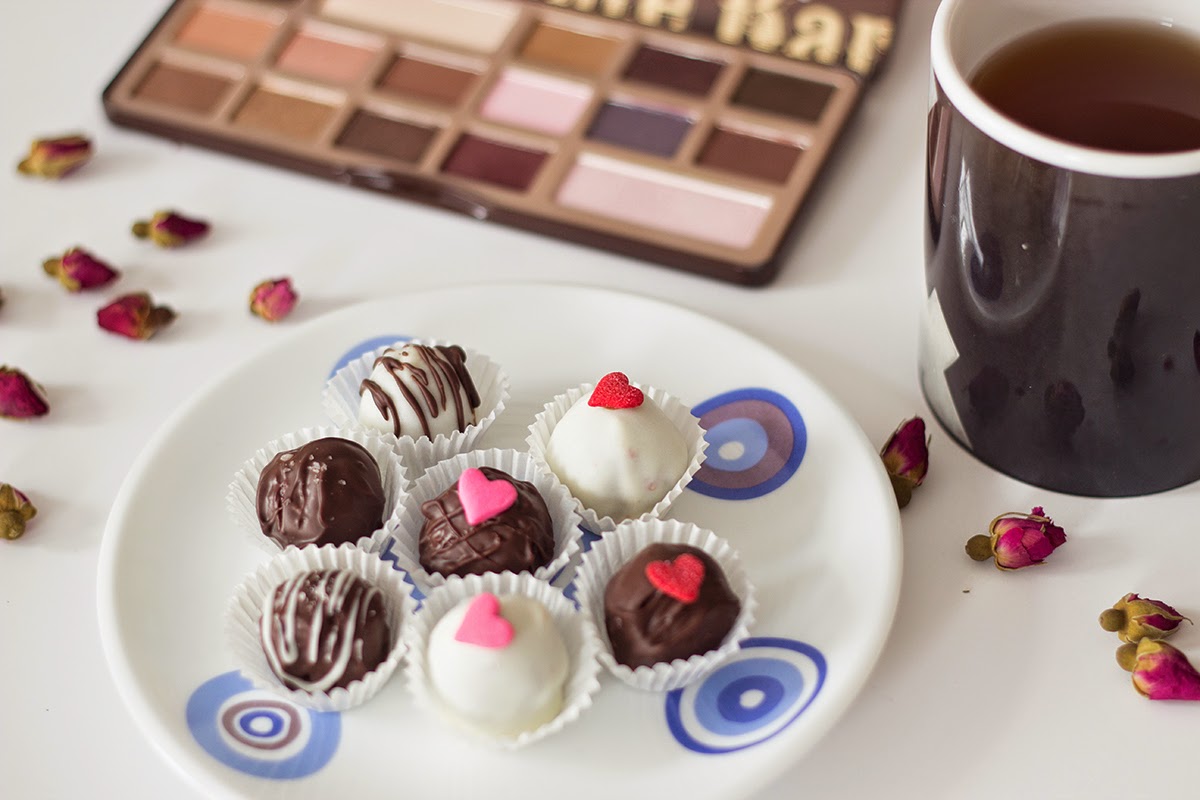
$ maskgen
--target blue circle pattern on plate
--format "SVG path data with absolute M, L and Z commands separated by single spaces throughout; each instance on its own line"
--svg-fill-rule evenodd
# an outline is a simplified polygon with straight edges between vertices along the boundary
M 347 350 L 337 361 L 329 373 L 330 378 L 340 370 L 359 357 L 376 349 L 411 339 L 412 337 L 400 334 L 392 334 L 373 337 L 358 343 Z
M 826 676 L 826 662 L 820 651 L 806 643 L 786 638 L 760 637 L 744 639 L 738 652 L 700 682 L 668 693 L 665 703 L 666 722 L 672 735 L 686 748 L 702 754 L 723 754 L 754 746 L 780 733 L 804 712 L 821 690 Z
M 223 764 L 245 774 L 275 780 L 288 780 L 306 777 L 323 768 L 337 751 L 341 733 L 340 713 L 312 711 L 298 706 L 268 691 L 257 689 L 237 671 L 231 671 L 210 679 L 193 692 L 186 706 L 186 721 L 194 739 L 211 756 Z
M 766 495 L 786 483 L 798 469 L 806 453 L 807 431 L 802 415 L 792 402 L 777 392 L 760 388 L 744 388 L 720 394 L 695 406 L 692 411 L 704 429 L 708 446 L 703 464 L 686 488 L 704 495 L 725 500 L 746 500 Z

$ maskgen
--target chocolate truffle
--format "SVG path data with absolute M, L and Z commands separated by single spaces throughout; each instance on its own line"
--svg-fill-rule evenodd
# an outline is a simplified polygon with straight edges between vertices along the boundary
M 296 449 L 278 453 L 264 468 L 258 482 L 256 498 L 257 514 L 263 533 L 281 547 L 350 543 L 373 533 L 381 524 L 384 516 L 385 500 L 379 468 L 375 460 L 363 446 L 353 441 L 336 437 L 316 439 Z
M 461 346 L 435 346 L 407 343 L 386 349 L 375 361 L 371 374 L 360 383 L 359 421 L 364 425 L 400 436 L 432 438 L 461 431 L 477 421 L 475 411 L 480 404 L 480 396 L 465 365 L 466 355 Z
M 449 488 L 439 496 L 422 504 L 421 511 L 425 519 L 419 538 L 419 562 L 426 571 L 446 576 L 505 571 L 533 571 L 549 563 L 554 557 L 555 540 L 552 521 L 544 500 L 532 483 L 513 478 L 503 471 L 490 467 L 470 468 Z M 500 480 L 513 488 L 498 506 L 487 485 Z M 484 483 L 480 500 L 474 501 L 470 491 L 481 478 L 475 473 L 481 473 Z M 482 512 L 488 512 L 482 517 L 475 516 Z
M 361 679 L 386 659 L 392 641 L 381 592 L 349 571 L 332 569 L 297 574 L 278 586 L 265 600 L 260 625 L 260 638 L 270 668 L 286 687 L 311 692 L 326 692 Z
M 740 610 L 740 603 L 717 562 L 702 550 L 688 545 L 656 543 L 645 548 L 616 572 L 606 586 L 604 600 L 606 628 L 615 660 L 632 668 L 686 658 L 716 649 L 733 627 Z

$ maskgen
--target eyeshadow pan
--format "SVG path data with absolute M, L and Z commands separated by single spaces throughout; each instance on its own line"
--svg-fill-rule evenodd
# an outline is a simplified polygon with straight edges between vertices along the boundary
M 735 104 L 763 111 L 779 114 L 806 121 L 817 121 L 834 90 L 832 85 L 757 69 L 750 69 L 734 94 L 733 100 Z
M 634 55 L 624 73 L 625 78 L 671 89 L 695 96 L 707 95 L 723 67 L 722 63 L 687 56 L 643 45 Z
M 151 68 L 133 93 L 135 97 L 179 109 L 203 114 L 213 112 L 234 82 L 224 77 L 182 68 L 160 62 Z
M 459 140 L 441 167 L 444 172 L 523 191 L 532 183 L 547 154 L 542 152 L 500 143 L 466 133 Z
M 673 155 L 692 124 L 689 119 L 671 113 L 608 101 L 599 110 L 587 134 L 588 138 L 667 158 Z
M 382 29 L 402 36 L 427 40 L 478 52 L 491 53 L 498 49 L 515 23 L 520 13 L 519 5 L 492 0 L 351 0 L 325 0 L 320 11 L 325 16 L 358 24 L 368 29 Z
M 246 128 L 276 134 L 289 138 L 309 141 L 315 139 L 333 115 L 335 109 L 325 104 L 259 87 L 247 99 L 234 116 L 234 123 Z
M 592 90 L 587 85 L 537 73 L 509 68 L 502 73 L 481 106 L 479 116 L 484 119 L 553 135 L 563 135 L 570 131 L 591 102 Z
M 698 155 L 697 162 L 702 165 L 777 183 L 786 183 L 801 153 L 800 148 L 793 144 L 770 140 L 718 127 L 714 129 Z
M 362 76 L 376 51 L 330 38 L 326 38 L 301 30 L 285 46 L 277 61 L 277 67 L 291 73 L 336 84 L 352 83 Z
M 265 49 L 278 26 L 277 21 L 263 17 L 240 14 L 217 7 L 202 4 L 181 28 L 174 41 L 178 44 L 215 54 L 247 61 L 257 58 Z
M 534 63 L 560 68 L 587 75 L 598 75 L 609 66 L 620 42 L 614 39 L 593 36 L 541 23 L 527 39 L 520 53 L 521 59 Z
M 337 144 L 343 147 L 410 163 L 418 162 L 437 133 L 437 129 L 389 118 L 368 111 L 360 110 L 355 112 L 337 139 Z
M 413 97 L 440 105 L 455 106 L 476 77 L 475 73 L 403 56 L 396 58 L 380 80 L 379 88 L 399 94 Z
M 557 199 L 560 204 L 617 220 L 731 248 L 745 248 L 753 243 L 773 204 L 770 197 L 599 156 L 584 154 L 572 167 L 559 189 Z

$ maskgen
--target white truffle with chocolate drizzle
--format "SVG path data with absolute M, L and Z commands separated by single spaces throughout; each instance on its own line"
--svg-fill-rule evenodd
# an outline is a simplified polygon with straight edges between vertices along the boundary
M 391 433 L 397 437 L 434 438 L 462 431 L 476 422 L 476 409 L 480 404 L 480 397 L 474 382 L 465 365 L 466 356 L 462 348 L 455 345 L 424 345 L 411 342 L 389 348 L 376 359 L 370 376 L 360 384 L 359 422 L 366 426 Z

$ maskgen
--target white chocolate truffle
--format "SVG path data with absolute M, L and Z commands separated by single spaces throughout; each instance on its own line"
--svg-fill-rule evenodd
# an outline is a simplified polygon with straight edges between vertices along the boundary
M 366 426 L 400 436 L 433 438 L 463 430 L 477 421 L 475 411 L 481 399 L 465 366 L 465 352 L 458 346 L 429 346 L 409 342 L 390 347 L 376 359 L 370 377 L 360 385 L 359 422 Z
M 547 608 L 534 599 L 516 595 L 505 596 L 481 595 L 463 600 L 441 618 L 430 633 L 427 655 L 427 669 L 432 687 L 444 705 L 465 723 L 492 735 L 511 736 L 534 730 L 555 718 L 562 709 L 570 661 L 564 640 Z M 510 639 L 499 646 L 492 626 L 506 624 Z M 480 621 L 480 616 L 493 618 Z M 467 623 L 469 613 L 474 619 Z
M 590 404 L 593 394 L 605 392 L 610 376 L 605 376 L 592 392 L 575 403 L 554 426 L 546 448 L 545 458 L 549 467 L 578 500 L 601 516 L 619 520 L 635 518 L 652 509 L 675 485 L 687 469 L 690 458 L 684 437 L 658 405 L 646 398 L 636 406 L 614 408 Z

